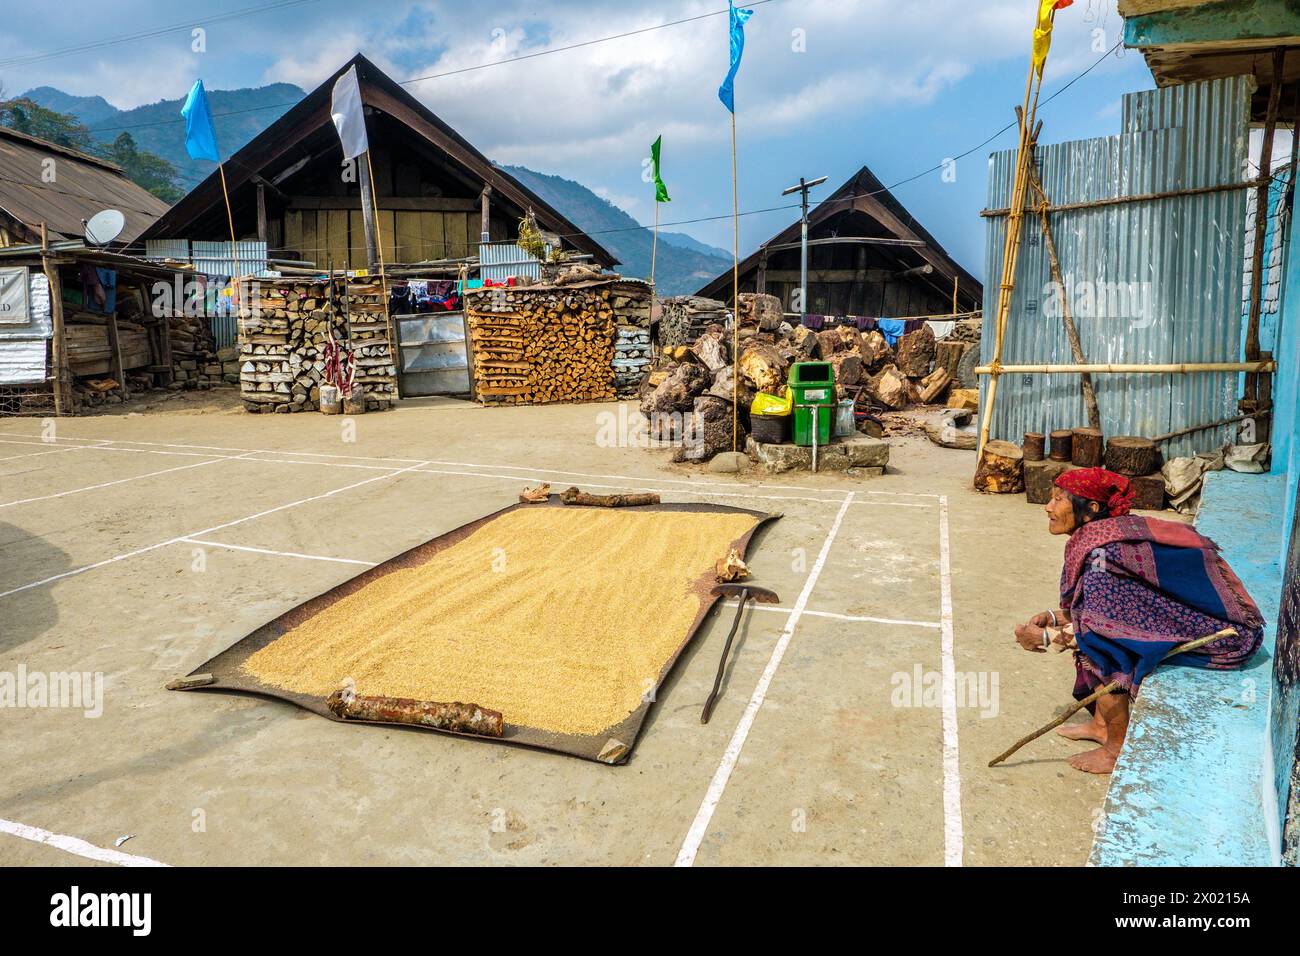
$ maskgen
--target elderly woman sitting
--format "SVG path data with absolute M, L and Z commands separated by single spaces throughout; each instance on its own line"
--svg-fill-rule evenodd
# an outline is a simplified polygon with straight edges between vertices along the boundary
M 1127 732 L 1130 700 L 1146 677 L 1175 646 L 1232 627 L 1236 633 L 1170 659 L 1171 664 L 1216 669 L 1238 669 L 1246 664 L 1261 644 L 1264 621 L 1257 607 L 1211 541 L 1186 524 L 1130 515 L 1133 493 L 1127 478 L 1100 468 L 1068 471 L 1056 480 L 1053 497 L 1046 507 L 1050 533 L 1068 535 L 1060 587 L 1060 611 L 1044 611 L 1016 629 L 1016 640 L 1027 651 L 1042 653 L 1051 645 L 1060 650 L 1073 649 L 1076 672 L 1074 695 L 1080 701 L 1102 685 L 1117 680 L 1124 691 L 1104 696 L 1088 707 L 1094 718 L 1088 723 L 1062 726 L 1057 732 L 1070 739 L 1094 741 L 1101 746 L 1070 759 L 1073 768 L 1092 773 L 1112 772 Z

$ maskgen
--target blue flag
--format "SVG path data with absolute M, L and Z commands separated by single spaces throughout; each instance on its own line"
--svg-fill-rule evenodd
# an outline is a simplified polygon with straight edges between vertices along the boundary
M 729 0 L 730 66 L 728 73 L 718 92 L 720 101 L 734 114 L 734 80 L 740 65 L 744 46 L 743 24 L 752 16 L 753 11 L 748 9 L 736 9 L 733 1 Z
M 196 80 L 180 113 L 185 118 L 186 134 L 186 148 L 189 156 L 194 159 L 204 159 L 220 163 L 220 159 L 211 114 L 202 80 Z

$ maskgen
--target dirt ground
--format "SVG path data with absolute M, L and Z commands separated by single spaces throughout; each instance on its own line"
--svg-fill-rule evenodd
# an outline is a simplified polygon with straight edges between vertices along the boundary
M 937 448 L 921 437 L 895 437 L 885 477 L 718 475 L 668 462 L 669 453 L 615 442 L 634 409 L 614 404 L 488 410 L 453 400 L 403 401 L 397 411 L 342 419 L 313 414 L 248 416 L 227 392 L 124 405 L 107 414 L 58 421 L 52 433 L 38 420 L 0 419 L 0 674 L 86 672 L 104 675 L 102 715 L 49 705 L 0 708 L 7 769 L 0 781 L 0 863 L 318 864 L 1080 865 L 1085 862 L 1108 780 L 1073 772 L 1064 761 L 1082 746 L 1049 736 L 993 771 L 986 761 L 1070 702 L 1069 656 L 1024 654 L 1010 637 L 1015 622 L 1054 604 L 1063 542 L 1047 534 L 1041 509 L 1018 496 L 979 496 L 969 489 L 974 453 Z M 339 725 L 279 702 L 229 695 L 166 692 L 163 686 L 295 605 L 410 547 L 513 502 L 521 488 L 542 480 L 594 490 L 660 490 L 666 502 L 703 500 L 783 513 L 751 546 L 753 581 L 778 591 L 780 608 L 748 612 L 713 720 L 699 723 L 734 605 L 719 605 L 662 689 L 630 763 L 617 768 L 548 753 L 405 730 Z

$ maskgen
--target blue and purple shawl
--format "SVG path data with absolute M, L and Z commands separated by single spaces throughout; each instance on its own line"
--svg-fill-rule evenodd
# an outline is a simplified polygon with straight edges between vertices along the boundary
M 1151 518 L 1129 515 L 1091 521 L 1073 533 L 1066 547 L 1061 580 L 1061 607 L 1069 609 L 1075 628 L 1077 678 L 1074 696 L 1081 699 L 1101 684 L 1116 681 L 1132 693 L 1173 647 L 1233 626 L 1237 631 L 1200 649 L 1176 656 L 1170 663 L 1212 669 L 1238 669 L 1252 657 L 1262 641 L 1264 618 L 1240 581 L 1220 555 L 1216 544 L 1186 524 Z

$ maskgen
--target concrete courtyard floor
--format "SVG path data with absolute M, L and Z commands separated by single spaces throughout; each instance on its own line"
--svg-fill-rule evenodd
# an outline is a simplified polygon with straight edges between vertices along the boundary
M 969 490 L 974 454 L 937 448 L 921 437 L 893 438 L 891 467 L 885 477 L 719 475 L 669 463 L 669 452 L 609 443 L 610 426 L 635 410 L 618 404 L 489 409 L 453 400 L 404 401 L 396 411 L 344 420 L 314 414 L 248 416 L 228 393 L 58 422 L 52 434 L 38 420 L 0 419 L 0 672 L 103 672 L 103 715 L 36 707 L 0 709 L 0 864 L 326 865 L 643 864 L 1083 865 L 1098 821 L 1108 779 L 1073 772 L 1064 761 L 1083 746 L 1047 736 L 993 771 L 986 761 L 1069 703 L 1073 674 L 1069 655 L 1026 655 L 1012 641 L 1013 624 L 1055 603 L 1063 540 L 1047 535 L 1042 508 Z M 721 700 L 709 725 L 698 723 L 735 605 L 718 605 L 666 683 L 629 764 L 616 768 L 565 756 L 399 729 L 338 725 L 281 702 L 232 695 L 167 692 L 163 686 L 295 605 L 408 548 L 514 502 L 521 487 L 542 481 L 594 490 L 659 490 L 666 501 L 707 501 L 783 513 L 751 546 L 752 581 L 778 591 L 781 607 L 747 612 Z

